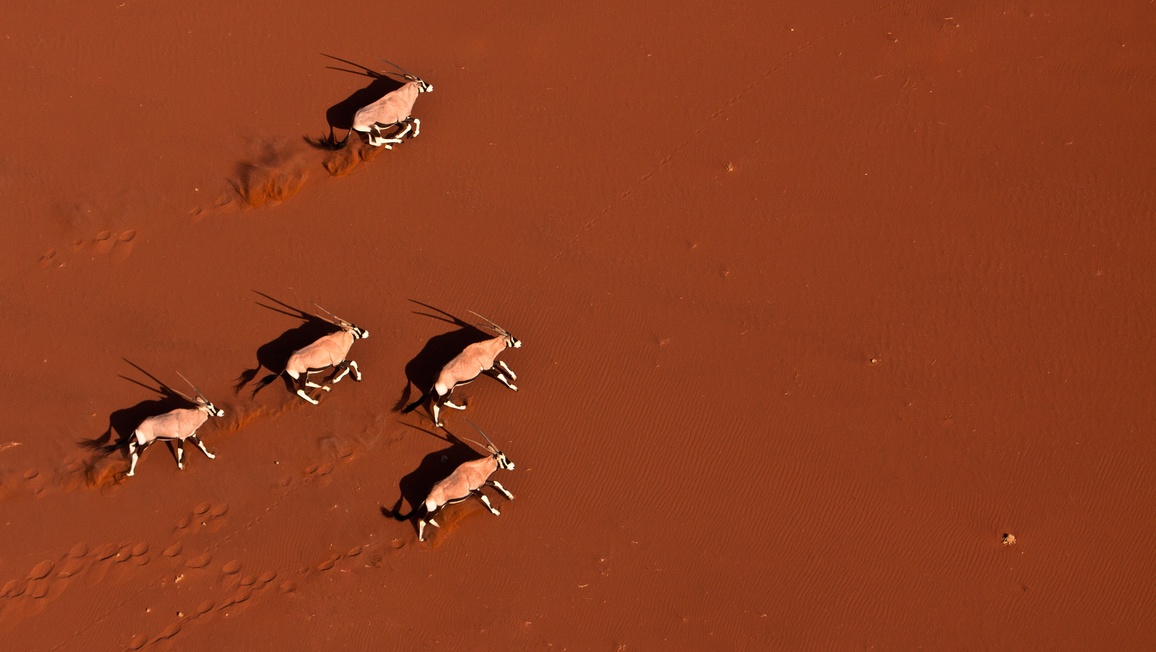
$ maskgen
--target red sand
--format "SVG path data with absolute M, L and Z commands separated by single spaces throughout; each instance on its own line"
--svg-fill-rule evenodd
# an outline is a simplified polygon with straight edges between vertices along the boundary
M 1156 641 L 1153 545 L 1153 308 L 1156 34 L 1152 4 L 1012 3 L 670 3 L 630 6 L 449 2 L 368 12 L 357 4 L 125 3 L 26 3 L 6 8 L 2 34 L 0 190 L 8 235 L 0 245 L 0 329 L 10 370 L 0 406 L 0 633 L 7 649 L 592 649 L 1143 649 Z M 397 414 L 411 363 L 435 336 L 455 330 L 412 300 L 467 318 L 472 308 L 510 328 L 526 345 L 503 356 L 519 375 L 519 394 L 485 378 L 456 392 L 518 467 L 498 478 L 518 497 L 493 518 L 476 500 L 448 508 L 425 544 L 411 525 L 382 515 L 449 461 L 424 409 Z M 277 381 L 253 398 L 232 386 L 264 345 L 300 323 L 263 307 L 262 293 L 301 309 L 316 302 L 372 332 L 352 350 L 365 375 L 307 406 Z M 327 134 L 326 111 L 368 84 L 322 53 L 373 66 L 384 55 L 432 81 L 436 92 L 418 99 L 422 135 L 355 167 L 303 142 Z M 122 451 L 105 458 L 85 447 L 128 409 L 158 398 L 145 371 L 180 389 L 179 370 L 229 414 L 201 431 L 216 461 L 189 446 L 184 472 L 161 444 L 148 449 L 132 479 Z M 449 431 L 471 436 L 461 413 L 448 412 Z

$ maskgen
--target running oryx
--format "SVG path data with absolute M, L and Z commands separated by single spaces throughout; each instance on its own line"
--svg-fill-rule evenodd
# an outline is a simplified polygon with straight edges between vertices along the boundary
M 177 467 L 183 471 L 184 440 L 190 440 L 210 459 L 215 459 L 214 455 L 207 450 L 196 431 L 206 422 L 209 416 L 220 417 L 224 416 L 224 411 L 216 407 L 194 386 L 178 372 L 193 389 L 198 397 L 194 400 L 182 393 L 176 392 L 196 406 L 191 408 L 178 408 L 164 414 L 145 418 L 128 438 L 128 448 L 131 458 L 131 466 L 126 475 L 133 476 L 140 455 L 148 445 L 157 440 L 177 441 Z
M 487 441 L 485 448 L 491 455 L 478 459 L 462 463 L 446 478 L 434 485 L 426 499 L 419 508 L 419 540 L 424 541 L 424 529 L 427 523 L 440 528 L 434 517 L 445 505 L 461 502 L 472 495 L 478 497 L 495 516 L 500 514 L 481 490 L 482 486 L 490 486 L 496 489 L 509 500 L 514 500 L 514 496 L 498 482 L 489 478 L 497 469 L 512 470 L 516 467 L 493 443 L 491 439 L 474 424 L 467 419 L 471 426 L 478 430 Z M 478 442 L 469 440 L 480 446 Z
M 350 131 L 340 144 L 344 145 L 352 131 L 356 130 L 367 134 L 369 145 L 376 147 L 384 144 L 387 149 L 392 149 L 392 144 L 401 143 L 403 138 L 412 131 L 411 139 L 417 137 L 420 132 L 420 120 L 411 116 L 412 109 L 419 94 L 433 91 L 433 86 L 387 60 L 381 59 L 397 69 L 406 81 L 401 87 L 388 93 L 378 100 L 360 109 L 355 113 Z M 382 131 L 396 126 L 405 128 L 388 138 L 382 135 Z
M 512 390 L 517 391 L 518 387 L 510 381 L 518 379 L 516 374 L 502 361 L 496 359 L 506 348 L 521 348 L 521 341 L 489 319 L 475 312 L 469 311 L 489 323 L 482 326 L 497 333 L 496 337 L 468 345 L 442 368 L 432 388 L 428 393 L 431 414 L 437 427 L 445 427 L 439 417 L 441 405 L 462 411 L 466 407 L 455 404 L 449 399 L 450 394 L 457 385 L 469 383 L 483 373 L 495 377 Z M 411 409 L 421 403 L 421 399 L 406 409 Z
M 297 382 L 297 395 L 314 405 L 320 403 L 306 393 L 306 388 L 319 388 L 328 392 L 331 388 L 327 385 L 320 385 L 309 380 L 310 375 L 331 367 L 335 368 L 330 382 L 335 384 L 352 371 L 354 381 L 360 381 L 362 377 L 356 361 L 347 359 L 350 348 L 355 340 L 368 338 L 369 332 L 336 316 L 315 303 L 317 307 L 328 314 L 332 319 L 321 318 L 339 327 L 337 331 L 324 335 L 312 343 L 293 352 L 290 356 L 283 372 Z M 273 374 L 264 378 L 257 389 L 275 380 L 278 374 Z

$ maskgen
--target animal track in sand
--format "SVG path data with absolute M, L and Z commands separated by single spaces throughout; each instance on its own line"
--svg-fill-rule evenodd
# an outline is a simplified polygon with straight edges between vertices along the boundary
M 23 618 L 40 612 L 48 601 L 60 597 L 75 580 L 86 579 L 83 586 L 96 587 L 102 586 L 108 575 L 116 569 L 149 564 L 150 543 L 144 542 L 119 544 L 105 543 L 91 549 L 86 542 L 77 542 L 66 552 L 54 558 L 44 559 L 34 565 L 25 573 L 4 583 L 0 589 L 0 617 Z M 127 561 L 132 561 L 131 565 L 121 565 Z
M 359 563 L 363 568 L 380 568 L 388 551 L 382 549 L 381 541 L 354 544 L 343 553 L 331 553 L 313 564 L 302 564 L 294 568 L 281 570 L 267 569 L 259 573 L 245 571 L 246 563 L 245 559 L 234 559 L 220 565 L 218 578 L 210 585 L 201 585 L 215 593 L 203 598 L 191 612 L 178 612 L 175 619 L 156 634 L 136 634 L 126 645 L 131 649 L 137 649 L 175 635 L 190 625 L 203 622 L 211 622 L 214 618 L 235 616 L 241 605 L 264 596 L 276 596 L 297 591 L 300 583 L 310 577 L 336 569 L 343 573 L 351 569 L 341 567 Z M 280 578 L 274 593 L 265 590 Z M 395 539 L 390 548 L 395 551 L 402 547 Z M 363 556 L 364 551 L 377 547 L 375 554 Z M 182 573 L 177 581 L 184 581 L 185 577 Z M 205 566 L 212 565 L 210 560 Z
M 87 252 L 94 260 L 98 257 L 105 258 L 112 264 L 120 264 L 129 256 L 134 248 L 137 234 L 135 230 L 129 229 L 118 233 L 114 233 L 108 230 L 102 231 L 90 238 L 82 238 L 74 240 L 69 248 L 69 254 L 63 254 L 58 248 L 52 248 L 46 251 L 39 259 L 38 263 L 41 268 L 58 267 L 65 267 L 72 256 L 83 255 Z
M 224 517 L 229 509 L 228 503 L 220 503 L 215 506 L 208 502 L 202 502 L 194 507 L 191 513 L 181 518 L 176 525 L 177 530 L 186 530 L 195 525 L 197 530 L 203 529 L 209 532 L 215 532 L 221 529 L 225 523 Z
M 200 502 L 178 520 L 172 533 L 178 539 L 153 545 L 106 543 L 91 549 L 84 543 L 75 544 L 58 565 L 55 582 L 66 582 L 87 575 L 89 579 L 81 586 L 101 587 L 110 573 L 133 572 L 132 564 L 118 564 L 111 560 L 127 547 L 131 559 L 144 558 L 150 550 L 161 550 L 158 559 L 172 574 L 175 583 L 189 582 L 201 588 L 218 589 L 221 597 L 201 599 L 194 613 L 178 613 L 175 621 L 155 635 L 133 633 L 125 646 L 135 650 L 175 635 L 193 621 L 216 617 L 217 612 L 229 617 L 229 611 L 263 593 L 274 596 L 296 592 L 303 578 L 337 568 L 344 574 L 343 564 L 353 566 L 353 558 L 364 568 L 382 568 L 389 555 L 395 555 L 407 545 L 403 539 L 393 538 L 387 547 L 374 540 L 349 546 L 344 554 L 328 554 L 314 563 L 281 569 L 249 570 L 250 561 L 243 558 L 230 559 L 219 567 L 216 574 L 210 572 L 216 551 L 233 538 L 248 532 L 283 504 L 285 498 L 319 480 L 327 480 L 335 465 L 330 461 L 310 466 L 304 482 L 281 483 L 286 489 L 256 515 L 191 551 L 200 553 L 185 559 L 185 548 L 193 548 L 192 539 L 182 540 L 201 531 L 210 531 L 214 522 L 222 524 L 230 510 L 228 503 Z M 116 600 L 108 602 L 106 609 L 78 625 L 70 640 L 81 640 L 90 627 L 122 609 L 150 587 L 142 585 L 135 590 L 128 590 Z M 4 614 L 12 595 L 27 595 L 29 580 L 13 579 L 0 589 L 0 617 Z M 341 454 L 356 449 L 356 444 L 336 447 L 337 456 L 346 462 L 355 457 Z M 63 589 L 52 584 L 47 592 L 49 600 Z M 276 581 L 277 592 L 263 591 Z M 27 609 L 17 612 L 20 616 L 27 615 Z M 131 557 L 138 550 L 142 555 Z M 46 579 L 54 578 L 51 571 Z

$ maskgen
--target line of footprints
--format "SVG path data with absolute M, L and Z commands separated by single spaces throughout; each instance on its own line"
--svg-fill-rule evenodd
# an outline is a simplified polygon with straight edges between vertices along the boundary
M 217 577 L 215 597 L 202 599 L 192 608 L 175 612 L 175 618 L 162 626 L 158 624 L 156 634 L 134 634 L 128 644 L 128 649 L 139 649 L 149 644 L 174 637 L 185 625 L 218 612 L 228 615 L 231 609 L 270 589 L 285 593 L 297 591 L 297 579 L 349 564 L 379 542 L 354 545 L 343 553 L 329 554 L 319 562 L 294 568 L 273 569 L 266 566 L 250 570 L 239 558 L 222 563 L 216 574 L 208 570 L 213 561 L 213 549 L 221 542 L 215 540 L 206 548 L 181 541 L 182 536 L 218 530 L 230 509 L 227 503 L 211 504 L 206 502 L 196 506 L 176 523 L 174 530 L 175 539 L 162 549 L 145 542 L 115 544 L 106 543 L 93 547 L 80 541 L 56 559 L 46 559 L 34 565 L 23 578 L 8 580 L 0 589 L 0 620 L 22 619 L 42 611 L 50 601 L 61 596 L 71 584 L 79 582 L 92 586 L 118 581 L 118 569 L 128 566 L 144 567 L 156 559 L 167 559 L 173 573 L 162 582 L 162 586 Z M 108 613 L 118 612 L 134 597 L 130 594 L 120 602 L 107 604 Z M 384 557 L 376 552 L 363 562 L 367 565 L 379 566 Z M 403 543 L 396 539 L 389 545 L 394 549 L 402 547 Z M 74 638 L 83 635 L 82 629 L 74 633 Z M 148 587 L 141 587 L 136 593 L 144 592 Z
M 347 375 L 360 382 L 362 375 L 355 360 L 349 359 L 349 351 L 356 340 L 368 338 L 369 332 L 317 306 L 329 316 L 323 320 L 337 328 L 292 352 L 283 370 L 268 375 L 259 382 L 253 393 L 285 374 L 296 387 L 296 395 L 316 406 L 320 402 L 310 394 L 310 390 L 331 391 L 330 384 L 336 384 Z M 428 401 L 431 416 L 438 427 L 445 427 L 440 418 L 441 407 L 465 411 L 465 406 L 454 403 L 450 395 L 457 385 L 467 383 L 483 374 L 492 376 L 514 391 L 518 389 L 513 383 L 518 377 L 498 356 L 508 348 L 521 348 L 522 342 L 491 320 L 471 311 L 486 322 L 480 326 L 494 332 L 496 336 L 468 344 L 442 367 L 432 387 L 402 412 L 409 412 Z M 495 515 L 500 514 L 481 489 L 486 486 L 494 488 L 510 501 L 515 497 L 491 476 L 497 469 L 512 470 L 515 466 L 482 430 L 467 419 L 487 443 L 472 442 L 488 450 L 489 455 L 462 463 L 448 476 L 434 485 L 423 502 L 415 507 L 407 519 L 417 518 L 419 539 L 423 541 L 426 524 L 439 526 L 434 517 L 446 505 L 476 497 Z M 154 441 L 175 441 L 178 467 L 184 469 L 184 441 L 191 441 L 210 459 L 215 459 L 197 435 L 197 430 L 211 417 L 223 417 L 225 412 L 207 399 L 192 383 L 185 379 L 196 393 L 196 399 L 180 394 L 194 406 L 177 408 L 165 413 L 145 418 L 126 440 L 131 461 L 127 476 L 133 476 L 141 454 Z M 327 385 L 311 381 L 312 375 L 331 370 Z M 302 318 L 311 319 L 317 316 L 298 311 Z M 455 318 L 455 323 L 465 323 Z

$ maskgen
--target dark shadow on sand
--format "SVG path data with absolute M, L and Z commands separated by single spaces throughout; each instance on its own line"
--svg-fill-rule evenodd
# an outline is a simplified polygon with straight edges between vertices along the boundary
M 449 446 L 426 455 L 416 469 L 402 478 L 399 483 L 400 494 L 392 509 L 380 506 L 380 512 L 385 516 L 400 521 L 411 521 L 417 534 L 417 521 L 415 517 L 423 514 L 421 507 L 435 484 L 447 477 L 462 463 L 484 457 L 469 444 L 447 431 L 445 437 L 419 427 L 402 424 L 448 443 Z M 403 503 L 409 505 L 409 513 L 401 514 Z

